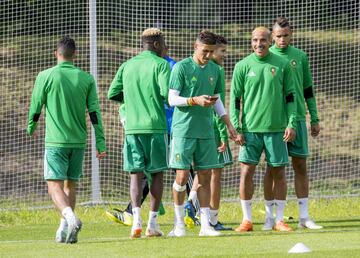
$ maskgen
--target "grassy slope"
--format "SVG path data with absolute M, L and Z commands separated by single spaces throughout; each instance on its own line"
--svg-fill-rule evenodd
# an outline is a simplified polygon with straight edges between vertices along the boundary
M 79 208 L 78 213 L 85 225 L 80 235 L 79 244 L 73 245 L 54 244 L 53 239 L 57 225 L 57 215 L 53 210 L 12 212 L 0 212 L 0 257 L 65 257 L 126 257 L 237 257 L 241 256 L 262 257 L 288 257 L 287 251 L 298 242 L 302 242 L 312 250 L 311 257 L 360 257 L 360 215 L 359 211 L 360 199 L 355 199 L 333 200 L 319 200 L 311 203 L 311 214 L 324 226 L 323 230 L 317 231 L 297 230 L 292 233 L 262 232 L 261 229 L 263 216 L 260 211 L 262 207 L 262 203 L 255 203 L 254 210 L 255 232 L 239 234 L 231 231 L 218 238 L 201 238 L 197 236 L 199 228 L 188 230 L 188 236 L 181 239 L 169 239 L 171 238 L 130 240 L 128 236 L 130 228 L 108 222 L 104 215 L 104 210 L 108 207 L 84 208 Z M 236 227 L 241 217 L 241 211 L 238 204 L 230 203 L 223 203 L 221 218 L 228 226 Z M 171 230 L 173 213 L 170 206 L 167 206 L 167 214 L 159 219 L 162 229 L 166 233 Z M 297 210 L 295 202 L 290 202 L 285 214 L 297 217 Z M 148 209 L 144 207 L 143 214 L 144 221 L 146 221 L 146 213 Z M 295 220 L 289 224 L 295 228 L 297 224 Z

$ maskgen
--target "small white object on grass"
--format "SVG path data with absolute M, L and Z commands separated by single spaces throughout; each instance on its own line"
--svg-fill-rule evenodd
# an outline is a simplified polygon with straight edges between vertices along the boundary
M 288 252 L 289 253 L 307 253 L 312 251 L 306 246 L 302 243 L 298 243 L 294 245 Z

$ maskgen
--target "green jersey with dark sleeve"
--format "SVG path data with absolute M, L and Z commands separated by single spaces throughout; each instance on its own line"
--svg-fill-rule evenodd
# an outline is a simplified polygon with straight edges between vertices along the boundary
M 117 72 L 108 92 L 108 99 L 124 103 L 126 112 L 125 134 L 142 134 L 167 133 L 167 126 L 164 106 L 164 102 L 168 97 L 168 88 L 170 73 L 170 67 L 168 62 L 164 59 L 158 56 L 154 52 L 146 50 L 122 64 Z
M 230 117 L 234 126 L 239 133 L 244 132 L 256 132 L 260 133 L 271 132 L 283 132 L 287 127 L 296 128 L 296 119 L 295 88 L 292 71 L 289 62 L 283 58 L 270 52 L 266 56 L 261 58 L 254 53 L 248 56 L 236 64 L 234 69 L 231 88 L 230 105 Z M 242 104 L 241 109 L 242 110 L 241 123 L 239 122 L 240 104 Z
M 219 66 L 213 62 L 209 62 L 206 66 L 201 66 L 194 61 L 192 57 L 189 57 L 175 64 L 170 77 L 170 88 L 180 92 L 179 96 L 187 98 L 204 95 L 212 95 L 221 93 L 221 82 Z M 188 138 L 209 139 L 214 138 L 214 133 L 213 116 L 214 111 L 213 107 L 203 107 L 197 105 L 193 106 L 179 106 L 175 107 L 172 124 L 172 135 L 176 137 Z
M 78 68 L 71 62 L 59 62 L 56 66 L 41 72 L 37 76 L 33 90 L 29 114 L 27 131 L 30 136 L 34 133 L 43 105 L 46 107 L 46 124 L 45 147 L 83 148 L 86 146 L 87 137 L 86 114 L 87 109 L 93 126 L 95 130 L 96 142 L 96 147 L 99 152 L 106 151 L 104 134 L 95 81 L 91 75 Z
M 317 112 L 316 101 L 313 86 L 313 82 L 307 54 L 301 50 L 294 47 L 290 45 L 286 48 L 279 48 L 274 45 L 270 48 L 270 51 L 288 60 L 293 70 L 294 79 L 295 83 L 296 96 L 297 114 L 297 121 L 306 121 L 306 112 L 305 101 L 307 104 L 311 119 L 311 124 L 318 124 L 319 120 Z
M 214 111 L 214 128 L 215 132 L 219 132 L 221 142 L 227 142 L 228 140 L 227 128 L 226 125 L 222 119 Z M 225 107 L 225 91 L 226 93 L 225 84 L 225 73 L 224 68 L 219 65 L 218 65 L 220 70 L 220 74 L 221 90 L 220 97 L 223 104 Z

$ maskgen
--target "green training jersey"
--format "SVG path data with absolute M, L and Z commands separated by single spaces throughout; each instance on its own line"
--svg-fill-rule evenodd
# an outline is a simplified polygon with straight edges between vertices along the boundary
M 164 101 L 168 96 L 168 86 L 170 74 L 170 67 L 168 62 L 164 59 L 160 57 L 154 52 L 146 50 L 122 64 L 118 70 L 108 92 L 108 99 L 124 103 L 126 112 L 125 134 L 140 134 L 167 133 L 167 126 L 164 105 Z
M 287 127 L 296 128 L 296 118 L 295 87 L 292 72 L 289 62 L 283 58 L 270 52 L 269 54 L 262 58 L 253 53 L 237 63 L 234 69 L 231 88 L 230 105 L 230 115 L 232 123 L 238 132 L 257 132 L 261 133 L 270 132 L 283 132 Z M 240 102 L 242 104 L 241 111 L 242 109 L 241 123 L 239 123 Z
M 292 68 L 294 77 L 296 94 L 297 116 L 298 121 L 306 121 L 306 112 L 305 101 L 308 107 L 311 119 L 311 124 L 318 124 L 319 121 L 317 113 L 316 101 L 313 88 L 313 84 L 311 72 L 307 56 L 305 52 L 290 45 L 286 48 L 279 48 L 274 45 L 270 48 L 271 52 L 285 58 L 289 61 Z
M 209 62 L 206 66 L 201 66 L 194 61 L 192 57 L 189 57 L 175 64 L 170 77 L 170 88 L 179 91 L 181 97 L 186 97 L 186 98 L 204 95 L 212 95 L 221 93 L 221 82 L 219 66 L 213 62 Z M 196 105 L 194 106 L 189 106 L 175 107 L 172 124 L 172 135 L 177 137 L 205 139 L 214 138 L 213 117 L 214 107 L 203 107 Z
M 222 119 L 214 112 L 214 129 L 216 133 L 218 132 L 220 136 L 221 141 L 223 142 L 227 142 L 228 140 L 227 128 L 226 125 Z M 221 90 L 220 97 L 223 104 L 225 107 L 225 94 L 226 90 L 225 87 L 225 73 L 224 68 L 219 65 L 218 65 L 220 70 L 220 74 Z
M 43 105 L 45 105 L 46 111 L 46 124 L 45 147 L 83 148 L 86 146 L 87 135 L 86 116 L 86 109 L 87 109 L 93 126 L 95 130 L 96 142 L 96 148 L 100 153 L 106 150 L 101 116 L 98 99 L 95 81 L 91 75 L 74 66 L 72 62 L 60 62 L 55 66 L 39 73 L 36 79 L 33 91 L 32 96 L 28 120 L 28 126 L 27 131 L 30 136 L 34 133 Z

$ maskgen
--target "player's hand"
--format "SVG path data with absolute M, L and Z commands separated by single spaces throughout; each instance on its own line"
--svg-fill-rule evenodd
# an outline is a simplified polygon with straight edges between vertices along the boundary
M 229 138 L 235 141 L 237 137 L 237 133 L 235 129 L 231 123 L 230 122 L 227 124 L 227 128 L 229 133 Z
M 296 133 L 294 129 L 289 127 L 287 128 L 286 128 L 283 138 L 284 141 L 286 142 L 290 142 L 294 141 L 296 137 Z
M 96 157 L 96 158 L 100 160 L 101 159 L 105 157 L 106 156 L 106 152 L 98 152 L 97 150 Z
M 225 151 L 226 149 L 226 142 L 223 142 L 221 141 L 217 149 L 219 153 L 220 152 L 221 153 Z
M 241 145 L 242 146 L 246 144 L 245 138 L 244 134 L 238 134 L 235 140 L 235 142 L 237 145 Z
M 197 105 L 204 107 L 208 107 L 214 105 L 217 99 L 207 95 L 203 95 L 201 96 L 193 97 L 193 99 Z
M 318 136 L 320 132 L 320 125 L 318 124 L 314 125 L 311 125 L 311 129 L 310 127 L 311 132 L 311 136 L 314 137 Z

